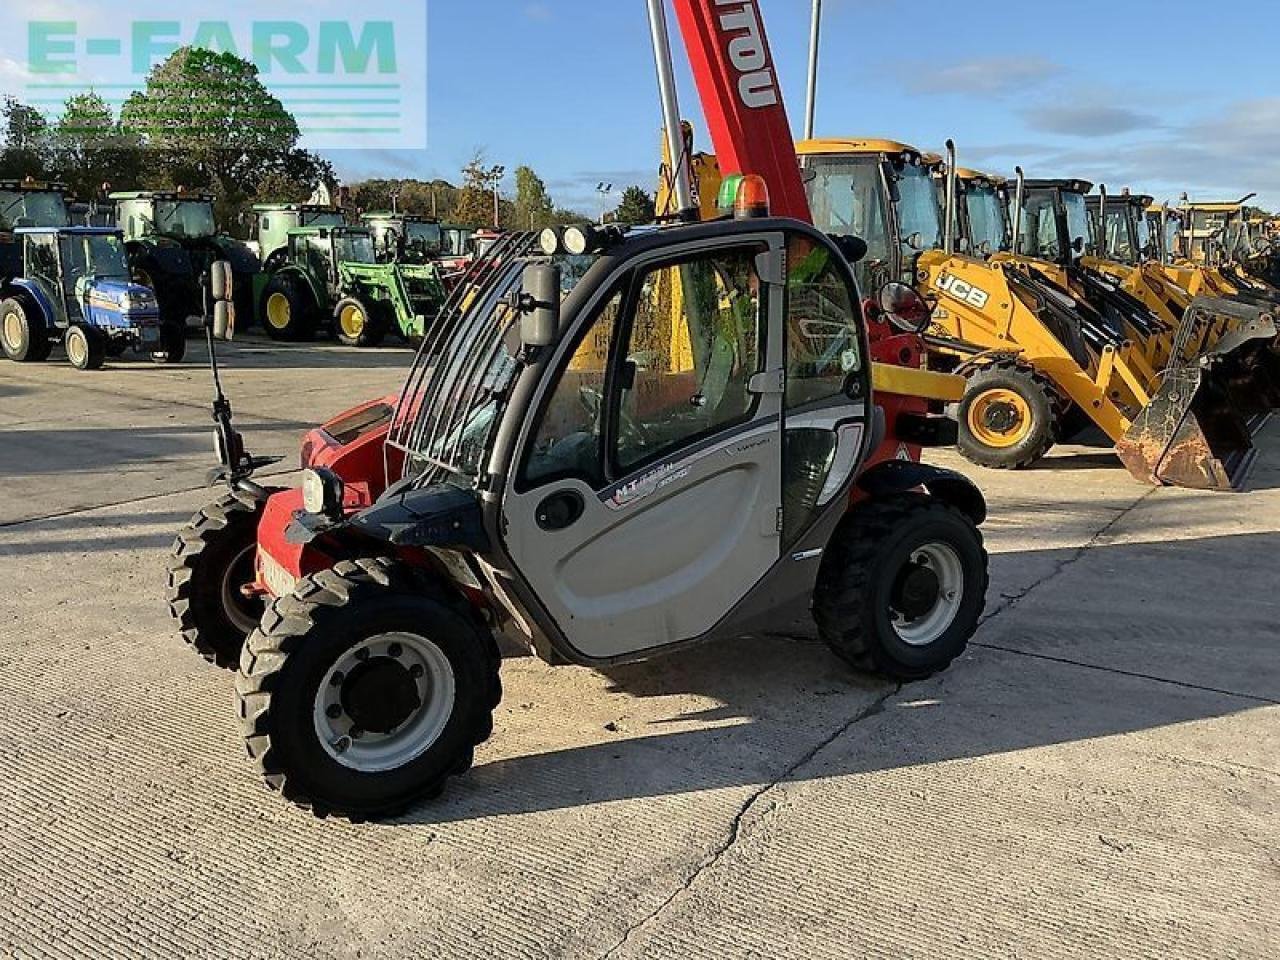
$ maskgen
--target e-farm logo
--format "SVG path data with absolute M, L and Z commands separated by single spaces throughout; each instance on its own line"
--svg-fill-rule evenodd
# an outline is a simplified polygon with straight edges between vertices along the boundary
M 262 8 L 248 0 L 230 0 L 212 17 L 173 18 L 173 5 L 163 0 L 136 0 L 128 6 L 137 19 L 122 19 L 103 4 L 101 17 L 76 20 L 32 19 L 26 23 L 25 89 L 2 91 L 55 116 L 68 97 L 91 90 L 119 110 L 132 92 L 145 88 L 148 72 L 181 47 L 190 46 L 234 55 L 255 64 L 261 81 L 295 117 L 307 148 L 421 149 L 426 147 L 426 0 L 362 0 L 359 18 L 324 18 L 322 3 L 272 3 L 270 18 L 251 15 Z M 8 54 L 0 40 L 0 58 Z M 234 16 L 243 7 L 247 15 Z

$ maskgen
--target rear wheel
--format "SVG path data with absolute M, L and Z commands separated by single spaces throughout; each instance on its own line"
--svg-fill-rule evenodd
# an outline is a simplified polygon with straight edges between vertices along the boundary
M 1025 364 L 1001 362 L 981 367 L 969 374 L 965 394 L 959 409 L 958 449 L 966 458 L 979 465 L 992 468 L 1011 469 L 1026 467 L 1043 457 L 1056 441 L 1059 429 L 1059 396 L 1049 380 Z
M 308 296 L 291 277 L 277 275 L 269 281 L 264 291 L 262 301 L 262 316 L 264 329 L 272 339 L 287 341 L 304 339 L 312 335 L 314 322 L 312 305 Z
M 336 306 L 334 316 L 334 326 L 337 337 L 344 345 L 360 347 L 376 347 L 382 340 L 385 333 L 383 313 L 356 297 L 345 297 Z
M 984 605 L 988 579 L 988 559 L 978 527 L 959 510 L 925 494 L 906 494 L 854 506 L 833 537 L 826 550 L 814 594 L 813 612 L 821 636 L 836 654 L 856 668 L 882 674 L 900 681 L 920 680 L 944 668 L 963 651 L 975 630 Z
M 235 490 L 201 510 L 177 535 L 168 564 L 167 601 L 183 637 L 206 660 L 226 669 L 236 667 L 245 639 L 258 625 L 266 606 L 261 598 L 246 598 L 240 588 L 254 581 L 258 527 L 269 495 L 276 491 L 268 489 L 265 497 Z
M 84 324 L 76 323 L 68 328 L 65 335 L 65 348 L 68 360 L 77 370 L 96 370 L 101 368 L 106 360 L 107 346 L 105 338 L 96 330 Z
M 276 600 L 246 644 L 236 685 L 242 726 L 250 755 L 272 788 L 320 815 L 334 813 L 357 819 L 390 816 L 422 798 L 438 795 L 448 777 L 470 768 L 474 748 L 492 732 L 492 712 L 501 698 L 497 644 L 465 605 L 403 565 L 383 560 L 348 561 L 301 581 L 293 594 Z
M 0 346 L 9 359 L 18 362 L 37 362 L 47 359 L 52 348 L 46 328 L 34 304 L 26 296 L 18 296 L 0 301 Z
M 165 365 L 181 363 L 184 358 L 186 350 L 186 337 L 184 328 L 171 322 L 162 325 L 160 331 L 160 348 L 151 352 L 150 357 L 154 363 Z

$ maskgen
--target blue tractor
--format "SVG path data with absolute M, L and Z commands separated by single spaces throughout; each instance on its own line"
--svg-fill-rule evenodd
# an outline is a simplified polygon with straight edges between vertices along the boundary
M 180 363 L 185 353 L 185 331 L 181 322 L 163 322 L 154 292 L 131 281 L 123 233 L 115 228 L 81 227 L 18 227 L 12 234 L 17 261 L 0 275 L 0 345 L 8 358 L 21 363 L 46 360 L 56 340 L 63 340 L 68 360 L 80 370 L 100 368 L 108 357 L 120 356 L 129 349 L 148 354 L 156 364 Z

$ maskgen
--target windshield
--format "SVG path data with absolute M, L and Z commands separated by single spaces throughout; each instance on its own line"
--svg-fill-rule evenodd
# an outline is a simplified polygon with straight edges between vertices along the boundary
M 1138 247 L 1137 253 L 1140 257 L 1147 255 L 1152 252 L 1152 233 L 1147 219 L 1142 210 L 1134 210 L 1133 213 L 1136 217 L 1136 227 Z
M 1121 263 L 1132 265 L 1137 260 L 1130 233 L 1128 213 L 1125 208 L 1108 204 L 1106 215 L 1106 223 L 1104 243 L 1104 256 Z
M 301 226 L 315 226 L 319 227 L 328 226 L 340 226 L 344 225 L 344 216 L 339 212 L 317 212 L 313 213 L 303 213 Z
M 868 252 L 854 268 L 860 289 L 871 289 L 870 273 L 876 266 L 888 263 L 890 238 L 883 199 L 883 187 L 879 158 L 875 156 L 858 157 L 810 157 L 805 159 L 806 189 L 814 224 L 819 230 L 832 235 L 853 235 L 867 242 Z
M 0 228 L 11 229 L 16 226 L 49 227 L 64 227 L 70 225 L 69 215 L 63 194 L 57 192 L 24 190 L 25 191 L 0 190 Z
M 156 215 L 154 228 L 158 234 L 175 237 L 202 238 L 214 236 L 216 232 L 212 204 L 206 201 L 157 201 L 156 206 Z
M 520 369 L 519 313 L 512 308 L 512 294 L 520 291 L 524 267 L 534 259 L 524 254 L 503 257 L 504 251 L 525 252 L 534 245 L 532 234 L 501 242 L 494 260 L 471 272 L 464 288 L 451 299 L 451 309 L 442 314 L 437 337 L 423 345 L 402 395 L 388 442 L 408 452 L 406 474 L 436 466 L 466 478 L 476 478 L 483 468 L 492 435 L 511 386 Z M 569 294 L 597 257 L 554 258 L 562 270 L 562 297 Z M 430 363 L 432 357 L 448 358 L 441 363 Z
M 994 252 L 1004 251 L 1010 248 L 1004 208 L 997 188 L 992 184 L 972 184 L 965 186 L 964 198 L 969 224 L 971 252 L 977 255 L 987 255 Z
M 905 251 L 919 251 L 940 248 L 942 244 L 942 227 L 935 181 L 926 169 L 920 166 L 905 163 L 894 167 L 899 178 L 896 183 L 898 195 L 897 212 L 899 223 L 899 234 Z
M 97 235 L 61 236 L 59 240 L 65 279 L 72 284 L 83 277 L 129 281 L 130 275 L 124 245 L 119 236 L 110 234 Z
M 340 262 L 357 263 L 367 263 L 371 264 L 376 262 L 372 237 L 367 234 L 343 234 L 334 234 L 333 240 L 336 259 Z
M 1180 219 L 1170 216 L 1165 225 L 1163 237 L 1163 255 L 1172 259 L 1181 255 L 1182 235 L 1182 224 Z
M 1088 246 L 1091 240 L 1091 225 L 1085 196 L 1079 193 L 1063 191 L 1061 195 L 1066 214 L 1066 221 L 1068 233 L 1068 240 L 1072 245 L 1072 250 L 1076 250 L 1077 240 L 1081 241 L 1078 248 L 1083 249 Z
M 437 224 L 411 222 L 406 225 L 406 246 L 431 254 L 440 253 L 444 245 L 441 227 Z
M 1021 244 L 1023 252 L 1033 257 L 1057 262 L 1060 256 L 1058 228 L 1053 197 L 1051 193 L 1027 194 L 1024 203 L 1021 228 L 1022 239 Z

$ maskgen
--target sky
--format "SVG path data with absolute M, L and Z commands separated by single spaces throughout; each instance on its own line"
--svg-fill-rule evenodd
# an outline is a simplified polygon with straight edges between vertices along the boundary
M 897 0 L 825 0 L 817 118 L 818 136 L 885 136 L 937 152 L 947 137 L 956 139 L 962 164 L 1007 174 L 1020 163 L 1029 176 L 1076 176 L 1174 201 L 1186 189 L 1194 199 L 1234 198 L 1257 190 L 1261 205 L 1280 210 L 1280 75 L 1274 61 L 1280 6 L 1272 0 L 1233 0 L 1229 3 L 1073 0 L 996 6 Z M 402 74 L 425 70 L 425 118 L 424 150 L 377 146 L 366 136 L 341 137 L 341 149 L 325 149 L 346 181 L 375 176 L 459 179 L 459 170 L 477 149 L 509 170 L 528 163 L 544 178 L 556 203 L 585 211 L 598 209 L 597 183 L 655 185 L 661 119 L 643 0 L 426 0 L 425 55 L 400 64 Z M 759 0 L 794 127 L 799 130 L 804 100 L 810 0 Z M 703 127 L 673 17 L 683 113 Z M 16 0 L 16 7 L 45 14 L 70 4 L 110 11 L 120 6 L 86 0 Z M 207 6 L 212 17 L 261 17 L 260 4 L 228 0 Z M 0 41 L 0 83 L 17 56 Z M 330 0 L 308 0 L 307 8 L 350 8 Z M 191 1 L 182 16 L 201 14 L 203 3 Z

